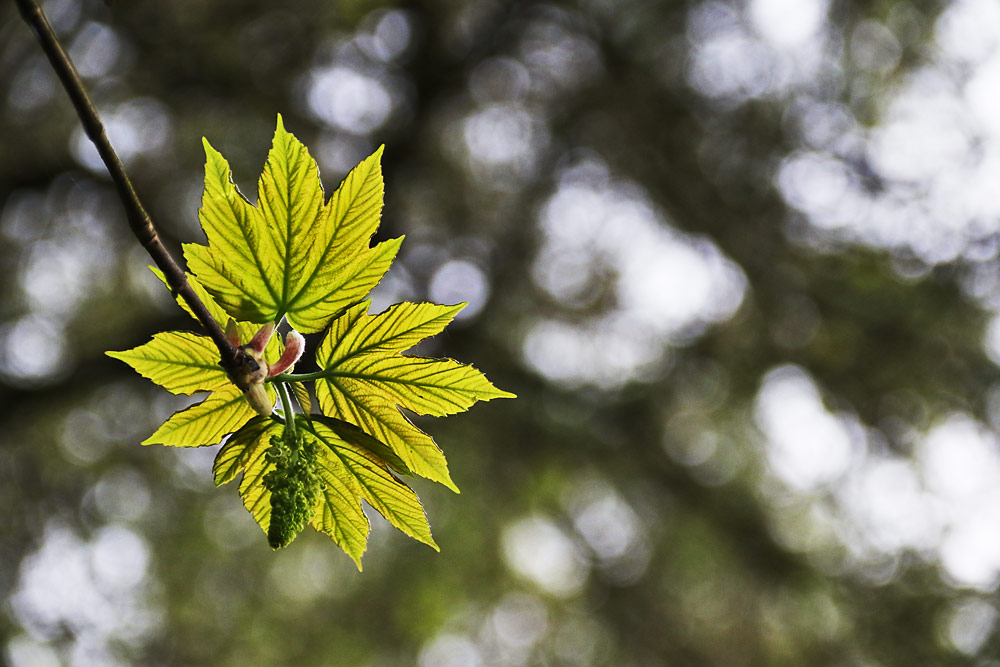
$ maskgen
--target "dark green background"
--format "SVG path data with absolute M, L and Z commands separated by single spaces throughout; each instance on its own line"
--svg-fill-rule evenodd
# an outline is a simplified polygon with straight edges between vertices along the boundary
M 956 229 L 963 252 L 943 257 L 819 228 L 787 205 L 775 183 L 789 156 L 811 149 L 803 108 L 826 109 L 857 128 L 878 127 L 907 77 L 941 57 L 934 41 L 938 3 L 833 1 L 813 38 L 821 61 L 807 80 L 783 80 L 780 66 L 750 60 L 759 74 L 742 84 L 727 69 L 694 76 L 711 40 L 732 29 L 767 51 L 742 3 L 661 0 L 328 2 L 53 0 L 47 7 L 105 117 L 129 122 L 133 135 L 111 134 L 168 245 L 201 240 L 196 218 L 205 136 L 230 160 L 241 188 L 252 197 L 278 113 L 318 159 L 328 192 L 351 165 L 385 142 L 386 209 L 379 239 L 406 234 L 400 259 L 378 292 L 379 301 L 463 297 L 472 279 L 484 277 L 489 299 L 422 350 L 472 363 L 519 400 L 491 402 L 445 420 L 420 420 L 447 454 L 461 495 L 418 481 L 441 554 L 409 540 L 376 517 L 362 574 L 328 539 L 309 530 L 284 552 L 273 553 L 232 489 L 211 486 L 213 451 L 137 446 L 180 403 L 101 352 L 138 345 L 158 330 L 194 327 L 145 270 L 148 260 L 132 237 L 105 174 L 80 159 L 78 121 L 12 2 L 0 5 L 0 570 L 2 660 L 18 665 L 830 665 L 984 665 L 991 654 L 992 580 L 971 587 L 940 566 L 940 541 L 859 551 L 843 501 L 874 457 L 907 465 L 925 433 L 957 413 L 989 435 L 997 370 L 984 351 L 997 220 L 985 217 L 975 235 Z M 806 378 L 795 386 L 862 429 L 867 446 L 834 476 L 800 489 L 772 471 L 755 403 L 766 378 Z M 717 249 L 746 281 L 738 308 L 672 328 L 625 319 L 615 332 L 600 329 L 629 306 L 620 280 L 650 280 L 649 297 L 686 295 L 682 271 L 660 285 L 649 239 Z M 544 255 L 546 203 L 570 179 L 617 202 L 639 203 L 645 237 L 611 214 L 581 259 Z M 872 198 L 895 187 L 919 204 L 921 183 L 901 186 L 857 153 L 825 147 Z M 874 67 L 865 58 L 859 30 L 882 26 L 896 49 Z M 544 324 L 592 346 L 529 349 Z M 647 363 L 630 365 L 622 339 L 639 345 Z M 440 267 L 455 261 L 460 281 L 441 283 Z M 545 274 L 576 294 L 574 300 L 544 285 Z M 469 149 L 485 140 L 493 161 Z M 618 231 L 617 251 L 599 246 Z M 826 426 L 802 424 L 804 439 Z M 356 116 L 359 93 L 371 114 Z

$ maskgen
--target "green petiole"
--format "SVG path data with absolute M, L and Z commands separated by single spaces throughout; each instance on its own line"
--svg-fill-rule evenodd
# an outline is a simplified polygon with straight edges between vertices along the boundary
M 283 413 L 285 416 L 285 427 L 290 437 L 294 440 L 295 436 L 295 420 L 291 402 L 285 382 L 281 381 L 274 383 L 281 402 Z

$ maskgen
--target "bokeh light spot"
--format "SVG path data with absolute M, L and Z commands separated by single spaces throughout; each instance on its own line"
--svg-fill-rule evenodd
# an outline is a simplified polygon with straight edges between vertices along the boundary
M 472 262 L 464 260 L 450 260 L 441 265 L 434 273 L 428 288 L 430 299 L 435 303 L 447 304 L 468 303 L 456 316 L 456 320 L 469 319 L 475 316 L 484 306 L 489 293 L 489 288 L 486 276 L 481 268 Z
M 537 585 L 542 590 L 558 597 L 569 597 L 577 594 L 587 579 L 589 569 L 569 537 L 550 520 L 541 516 L 532 516 L 518 520 L 507 527 L 503 533 L 503 554 L 508 565 L 514 572 Z

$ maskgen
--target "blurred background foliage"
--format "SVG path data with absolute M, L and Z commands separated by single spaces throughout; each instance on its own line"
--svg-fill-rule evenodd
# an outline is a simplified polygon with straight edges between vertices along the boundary
M 470 303 L 455 325 L 421 351 L 473 363 L 519 397 L 425 425 L 444 448 L 462 495 L 417 481 L 442 553 L 412 542 L 375 517 L 363 574 L 322 535 L 305 533 L 287 550 L 273 554 L 232 488 L 214 489 L 209 471 L 215 449 L 139 448 L 138 442 L 183 404 L 101 353 L 142 343 L 156 330 L 193 327 L 148 271 L 105 174 L 36 43 L 10 2 L 0 6 L 0 503 L 0 626 L 3 661 L 13 666 L 84 665 L 724 665 L 998 665 L 996 589 L 1000 576 L 999 326 L 1000 132 L 1000 6 L 993 0 L 700 0 L 292 0 L 288 2 L 50 0 L 43 4 L 98 103 L 112 138 L 169 245 L 197 240 L 204 135 L 231 160 L 237 181 L 252 198 L 278 112 L 318 159 L 328 192 L 355 163 L 385 142 L 386 205 L 380 238 L 407 235 L 399 261 L 375 292 L 375 311 L 402 299 Z

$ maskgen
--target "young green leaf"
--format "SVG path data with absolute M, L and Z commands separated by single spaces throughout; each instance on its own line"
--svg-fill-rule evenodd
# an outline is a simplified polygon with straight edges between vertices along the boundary
M 366 450 L 375 457 L 382 460 L 393 472 L 408 476 L 413 476 L 413 472 L 408 468 L 403 460 L 389 447 L 354 424 L 338 419 L 321 415 L 313 415 L 310 419 L 322 423 L 333 431 L 343 440 L 359 448 Z
M 283 428 L 280 423 L 258 416 L 252 421 L 230 438 L 217 453 L 215 465 L 217 485 L 221 476 L 219 468 L 226 465 L 235 470 L 232 475 L 241 470 L 243 474 L 238 490 L 244 505 L 266 534 L 269 528 L 271 511 L 271 495 L 264 482 L 264 478 L 274 467 L 267 459 L 267 452 L 270 445 L 270 438 L 282 433 Z
M 209 245 L 186 244 L 183 249 L 190 268 L 216 300 L 233 318 L 255 322 L 278 321 L 284 316 L 294 328 L 305 333 L 321 331 L 333 315 L 363 298 L 387 272 L 402 239 L 389 240 L 369 248 L 369 243 L 380 222 L 383 188 L 380 162 L 381 148 L 351 171 L 325 205 L 317 166 L 302 143 L 285 130 L 279 115 L 272 146 L 258 185 L 258 206 L 251 205 L 235 187 L 227 161 L 205 141 L 207 161 L 205 187 L 200 217 Z
M 289 384 L 296 399 L 302 409 L 303 413 L 308 414 L 312 413 L 312 401 L 308 390 L 302 382 L 291 382 Z
M 141 444 L 160 444 L 169 446 L 192 447 L 211 445 L 219 443 L 224 436 L 237 430 L 255 414 L 240 390 L 230 383 L 216 390 L 202 402 L 175 413 Z M 272 403 L 274 398 L 272 391 Z
M 477 370 L 448 359 L 430 359 L 402 356 L 398 353 L 441 331 L 462 307 L 407 303 L 398 304 L 375 316 L 366 314 L 370 302 L 365 301 L 347 310 L 331 324 L 329 331 L 317 350 L 316 359 L 324 374 L 316 383 L 317 399 L 324 414 L 341 418 L 355 424 L 388 446 L 414 473 L 441 483 L 456 491 L 443 454 L 431 438 L 408 421 L 396 406 L 424 415 L 446 415 L 465 410 L 477 401 L 514 396 L 495 387 Z
M 143 376 L 173 393 L 188 395 L 202 391 L 214 391 L 230 382 L 218 362 L 218 349 L 208 337 L 186 332 L 161 332 L 154 335 L 150 342 L 127 351 L 108 351 L 108 356 L 125 362 Z
M 269 434 L 277 434 L 281 432 L 281 424 L 263 416 L 255 416 L 227 440 L 216 454 L 213 466 L 213 473 L 214 483 L 218 486 L 229 482 L 246 467 L 251 459 L 256 453 L 256 447 L 261 446 L 266 447 Z
M 165 332 L 156 334 L 150 342 L 127 351 L 108 351 L 107 355 L 125 362 L 143 376 L 173 393 L 189 395 L 198 392 L 212 392 L 204 401 L 177 412 L 141 444 L 161 444 L 171 446 L 192 447 L 216 444 L 226 435 L 237 430 L 255 414 L 241 393 L 231 382 L 218 362 L 219 353 L 214 343 L 206 336 L 185 332 Z M 224 313 L 193 277 L 188 277 L 193 289 L 201 295 L 212 315 Z M 265 360 L 272 362 L 280 356 L 282 348 L 279 338 L 273 337 L 264 352 Z M 247 340 L 258 327 L 254 323 L 238 323 L 237 328 L 242 340 Z M 267 386 L 267 394 L 273 404 L 275 397 L 274 388 Z
M 150 342 L 132 350 L 108 353 L 175 394 L 210 392 L 205 400 L 173 415 L 144 442 L 178 446 L 210 445 L 233 433 L 217 453 L 213 470 L 216 485 L 240 476 L 239 495 L 275 549 L 287 546 L 307 522 L 333 539 L 360 566 L 370 527 L 360 502 L 365 501 L 402 532 L 437 549 L 417 494 L 394 475 L 421 475 L 456 490 L 443 455 L 431 438 L 406 419 L 401 409 L 422 415 L 443 416 L 466 410 L 476 401 L 514 396 L 493 386 L 478 370 L 449 359 L 430 359 L 399 354 L 442 330 L 463 306 L 400 303 L 377 315 L 368 315 L 367 293 L 378 283 L 397 253 L 401 238 L 370 246 L 382 209 L 381 148 L 351 171 L 326 203 L 317 167 L 304 146 L 284 129 L 280 115 L 272 146 L 258 184 L 258 203 L 254 206 L 235 188 L 227 161 L 206 142 L 205 188 L 200 215 L 208 245 L 185 244 L 191 289 L 225 331 L 226 338 L 257 362 L 226 373 L 220 365 L 218 349 L 207 337 L 185 332 L 157 333 Z M 306 340 L 296 331 L 288 332 L 286 355 L 274 329 L 284 321 L 306 334 L 329 328 L 315 356 L 322 371 L 301 375 L 289 374 L 303 352 Z M 323 415 L 310 415 L 314 405 L 304 381 L 316 380 L 315 396 Z M 305 415 L 296 417 L 287 389 L 289 385 Z M 282 399 L 280 413 L 273 410 L 276 394 Z M 189 304 L 177 301 L 191 315 Z
M 322 421 L 313 421 L 308 428 L 326 448 L 317 458 L 320 475 L 326 483 L 321 511 L 313 518 L 313 527 L 328 534 L 355 560 L 360 571 L 360 558 L 364 549 L 364 541 L 358 542 L 358 535 L 368 535 L 368 522 L 360 508 L 360 499 L 364 499 L 394 526 L 406 534 L 438 550 L 421 504 L 412 489 L 387 471 L 383 461 L 368 451 L 341 438 L 335 430 Z
M 314 438 L 318 446 L 314 453 L 317 476 L 322 483 L 311 523 L 316 530 L 327 534 L 353 558 L 360 569 L 369 531 L 369 523 L 361 507 L 361 499 L 365 500 L 394 526 L 406 534 L 437 549 L 421 504 L 413 491 L 389 472 L 385 462 L 370 451 L 343 438 L 334 424 L 325 419 L 310 421 L 300 417 L 295 422 L 308 438 Z M 243 477 L 239 489 L 244 504 L 267 534 L 271 529 L 273 497 L 265 482 L 277 467 L 268 457 L 272 439 L 281 437 L 283 425 L 263 417 L 255 417 L 229 439 L 217 453 L 214 468 L 216 484 L 227 483 L 242 471 Z

